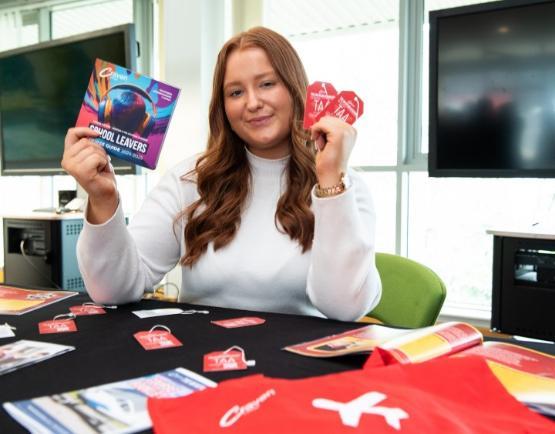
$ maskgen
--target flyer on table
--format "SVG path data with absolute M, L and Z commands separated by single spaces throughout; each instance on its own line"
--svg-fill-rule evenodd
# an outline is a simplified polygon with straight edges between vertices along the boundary
M 78 292 L 48 290 L 28 289 L 4 285 L 0 285 L 0 315 L 21 315 L 75 295 Z

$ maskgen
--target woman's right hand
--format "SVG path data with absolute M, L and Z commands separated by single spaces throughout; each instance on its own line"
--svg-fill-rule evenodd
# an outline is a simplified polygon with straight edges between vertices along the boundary
M 87 220 L 94 224 L 103 223 L 113 216 L 118 206 L 118 195 L 115 176 L 108 156 L 102 146 L 89 139 L 97 137 L 98 133 L 89 128 L 83 127 L 69 128 L 65 139 L 64 152 L 61 164 L 63 169 L 74 178 L 89 195 Z

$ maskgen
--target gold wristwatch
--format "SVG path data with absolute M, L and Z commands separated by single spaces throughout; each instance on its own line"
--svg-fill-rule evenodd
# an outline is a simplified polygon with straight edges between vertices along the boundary
M 321 198 L 335 196 L 342 193 L 349 188 L 351 184 L 350 177 L 346 174 L 342 173 L 341 178 L 339 183 L 329 187 L 323 188 L 317 183 L 315 187 L 315 192 L 316 196 Z

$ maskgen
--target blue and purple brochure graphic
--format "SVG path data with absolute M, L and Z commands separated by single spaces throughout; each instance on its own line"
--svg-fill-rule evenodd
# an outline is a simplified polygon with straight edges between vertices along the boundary
M 75 126 L 86 126 L 101 133 L 95 140 L 103 146 L 108 153 L 114 156 L 151 169 L 156 167 L 165 136 L 173 113 L 180 90 L 172 86 L 106 61 L 97 58 Z

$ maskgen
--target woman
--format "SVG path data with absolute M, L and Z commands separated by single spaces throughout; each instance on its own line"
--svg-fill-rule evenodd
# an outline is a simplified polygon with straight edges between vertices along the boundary
M 213 93 L 209 111 L 209 134 L 207 150 L 199 157 L 189 158 L 172 169 L 152 191 L 127 229 L 109 160 L 102 147 L 89 140 L 96 134 L 86 128 L 73 128 L 68 131 L 62 165 L 89 194 L 85 224 L 78 243 L 78 261 L 90 297 L 101 304 L 124 303 L 137 300 L 180 261 L 183 278 L 179 301 L 191 303 L 253 310 L 315 315 L 344 320 L 356 320 L 374 307 L 380 298 L 381 286 L 374 260 L 374 237 L 375 215 L 371 198 L 361 177 L 347 170 L 348 159 L 357 134 L 351 126 L 335 118 L 325 117 L 311 128 L 310 137 L 302 128 L 307 77 L 298 55 L 286 39 L 271 30 L 259 27 L 235 36 L 224 45 L 218 56 L 213 83 Z

